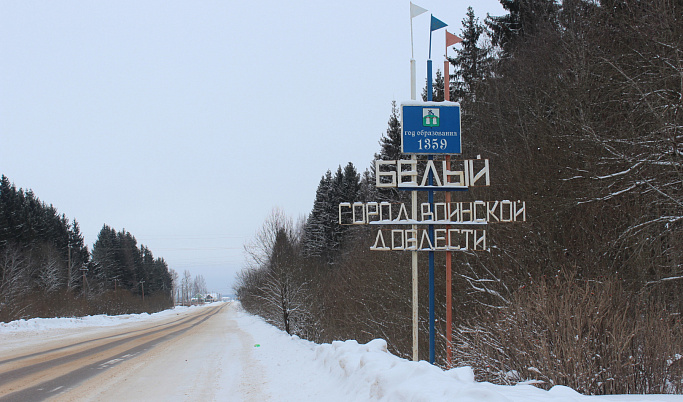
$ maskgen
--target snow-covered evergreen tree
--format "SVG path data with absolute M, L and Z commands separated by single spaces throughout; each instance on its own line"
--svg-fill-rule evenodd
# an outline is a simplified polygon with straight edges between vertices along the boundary
M 434 79 L 432 83 L 433 92 L 432 95 L 432 101 L 439 102 L 443 102 L 445 99 L 445 86 L 444 77 L 441 71 L 437 68 Z M 428 102 L 427 81 L 423 89 L 422 96 L 423 101 Z
M 408 159 L 408 156 L 402 153 L 402 132 L 400 116 L 400 110 L 395 101 L 392 101 L 392 107 L 387 129 L 380 139 L 380 152 L 375 154 L 370 170 L 369 184 L 374 188 L 374 192 L 377 196 L 375 200 L 380 201 L 404 201 L 408 199 L 409 193 L 392 189 L 377 189 L 375 183 L 376 183 L 375 160 L 391 160 Z
M 463 28 L 461 31 L 462 41 L 459 46 L 454 48 L 456 52 L 456 57 L 449 58 L 449 62 L 455 67 L 455 71 L 453 75 L 454 81 L 452 91 L 452 99 L 456 101 L 465 101 L 472 100 L 473 92 L 473 88 L 485 78 L 491 61 L 490 54 L 490 48 L 482 45 L 480 41 L 481 36 L 484 32 L 484 27 L 475 16 L 472 7 L 468 7 L 467 16 L 462 22 Z
M 560 3 L 553 0 L 500 0 L 501 4 L 508 14 L 501 16 L 488 16 L 485 22 L 489 29 L 493 45 L 502 47 L 504 57 L 509 57 L 520 40 L 525 37 L 536 35 L 546 26 L 554 30 L 557 28 L 557 16 L 560 9 Z
M 331 218 L 329 212 L 332 200 L 330 199 L 332 187 L 332 173 L 328 170 L 321 179 L 317 189 L 313 207 L 311 212 L 308 217 L 304 230 L 303 241 L 303 252 L 305 256 L 321 258 L 325 252 L 325 247 L 327 246 L 326 235 L 326 229 L 327 223 Z
M 344 169 L 339 166 L 334 176 L 329 169 L 321 179 L 317 190 L 313 208 L 304 227 L 302 250 L 303 254 L 308 257 L 319 257 L 328 263 L 332 263 L 341 246 L 346 227 L 338 224 L 338 212 L 339 204 L 343 202 L 354 202 L 359 200 L 360 182 L 360 177 L 354 165 L 349 162 Z
M 375 159 L 384 160 L 394 160 L 401 159 L 402 155 L 401 150 L 401 133 L 400 110 L 395 101 L 392 101 L 392 107 L 390 116 L 388 122 L 388 127 L 385 134 L 382 135 L 379 142 L 381 148 L 379 154 L 375 154 Z

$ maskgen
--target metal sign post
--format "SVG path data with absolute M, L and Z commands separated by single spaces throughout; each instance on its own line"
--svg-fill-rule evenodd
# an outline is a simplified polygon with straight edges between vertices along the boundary
M 412 259 L 412 320 L 413 360 L 418 361 L 418 252 L 429 252 L 429 363 L 435 363 L 435 251 L 446 251 L 448 261 L 453 251 L 488 251 L 485 228 L 489 223 L 526 221 L 526 204 L 522 201 L 469 201 L 451 202 L 450 191 L 465 191 L 474 186 L 490 186 L 489 160 L 480 158 L 451 161 L 450 155 L 462 154 L 460 105 L 453 102 L 432 102 L 431 32 L 447 25 L 431 16 L 429 58 L 427 62 L 428 81 L 427 86 L 428 102 L 416 102 L 415 60 L 412 56 L 410 61 L 411 81 L 411 101 L 401 103 L 402 153 L 412 155 L 410 160 L 375 160 L 376 188 L 393 188 L 411 192 L 411 206 L 407 208 L 404 203 L 376 202 L 343 202 L 339 204 L 339 225 L 391 225 L 393 229 L 378 229 L 371 251 L 410 251 Z M 447 318 L 447 361 L 450 367 L 451 319 Z M 427 11 L 411 3 L 411 52 L 412 48 L 412 18 Z M 451 312 L 450 271 L 447 267 L 447 298 L 448 318 Z M 417 191 L 428 191 L 428 202 L 418 205 Z M 444 202 L 434 202 L 434 191 L 445 192 Z M 434 161 L 434 155 L 445 155 L 445 160 Z M 424 155 L 428 158 L 418 160 L 417 155 Z M 450 90 L 449 85 L 445 87 L 446 94 Z
M 401 104 L 402 140 L 402 152 L 412 154 L 427 154 L 429 162 L 434 160 L 434 154 L 460 154 L 462 149 L 461 134 L 461 117 L 459 104 L 450 102 L 432 102 L 431 79 L 431 60 L 428 60 L 428 102 L 405 102 Z M 429 251 L 429 363 L 435 363 L 435 282 L 434 251 Z M 434 179 L 433 170 L 428 170 L 428 202 L 430 210 L 434 211 Z M 433 245 L 435 240 L 434 225 L 428 225 L 428 234 L 429 240 Z M 447 175 L 443 181 L 449 182 Z

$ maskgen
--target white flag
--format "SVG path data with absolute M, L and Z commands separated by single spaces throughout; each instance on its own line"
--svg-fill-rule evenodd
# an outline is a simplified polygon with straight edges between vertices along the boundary
M 428 11 L 428 10 L 425 9 L 410 2 L 410 15 L 411 19 L 419 15 Z

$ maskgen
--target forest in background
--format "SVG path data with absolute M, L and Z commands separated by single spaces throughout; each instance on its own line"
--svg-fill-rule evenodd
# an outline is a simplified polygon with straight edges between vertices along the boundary
M 455 45 L 450 78 L 436 73 L 434 100 L 443 100 L 446 87 L 462 109 L 463 158 L 472 159 L 479 155 L 490 160 L 491 186 L 454 194 L 454 201 L 526 200 L 527 222 L 492 226 L 486 231 L 491 252 L 461 252 L 453 254 L 453 365 L 473 367 L 478 380 L 506 384 L 534 379 L 542 387 L 565 385 L 585 394 L 683 393 L 683 83 L 683 4 L 678 0 L 563 0 L 500 0 L 507 14 L 479 19 L 471 8 L 462 23 L 462 43 Z M 243 307 L 292 334 L 315 341 L 387 339 L 391 352 L 411 358 L 411 253 L 370 251 L 375 233 L 365 226 L 342 226 L 337 223 L 339 202 L 372 201 L 407 202 L 409 193 L 375 188 L 374 162 L 362 174 L 351 164 L 323 174 L 309 215 L 296 221 L 276 209 L 246 248 L 250 258 L 235 288 Z M 437 253 L 437 365 L 446 366 L 444 253 Z M 375 160 L 409 159 L 400 152 L 400 117 L 395 102 Z M 420 269 L 420 359 L 428 359 L 427 268 Z M 426 253 L 420 254 L 420 267 L 426 267 Z
M 122 314 L 160 311 L 173 306 L 173 284 L 177 274 L 169 269 L 163 258 L 155 258 L 147 247 L 140 245 L 132 234 L 124 230 L 118 232 L 107 225 L 103 226 L 91 253 L 86 246 L 77 221 L 68 219 L 53 206 L 40 201 L 31 190 L 18 189 L 3 174 L 0 180 L 0 322 L 37 317 L 80 316 L 96 314 Z

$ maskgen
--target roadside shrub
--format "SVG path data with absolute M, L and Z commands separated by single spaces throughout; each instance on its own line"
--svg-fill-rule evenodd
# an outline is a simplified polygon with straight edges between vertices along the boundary
M 526 380 L 537 380 L 538 385 L 548 388 L 554 385 L 565 385 L 585 394 L 662 393 L 679 393 L 683 391 L 683 330 L 679 315 L 670 313 L 664 305 L 658 302 L 647 292 L 633 293 L 625 290 L 621 281 L 615 278 L 605 278 L 601 280 L 581 280 L 570 274 L 530 282 L 516 292 L 509 305 L 494 313 L 487 312 L 472 320 L 470 325 L 461 325 L 455 331 L 454 338 L 457 342 L 455 364 L 472 366 L 479 380 L 510 384 Z

